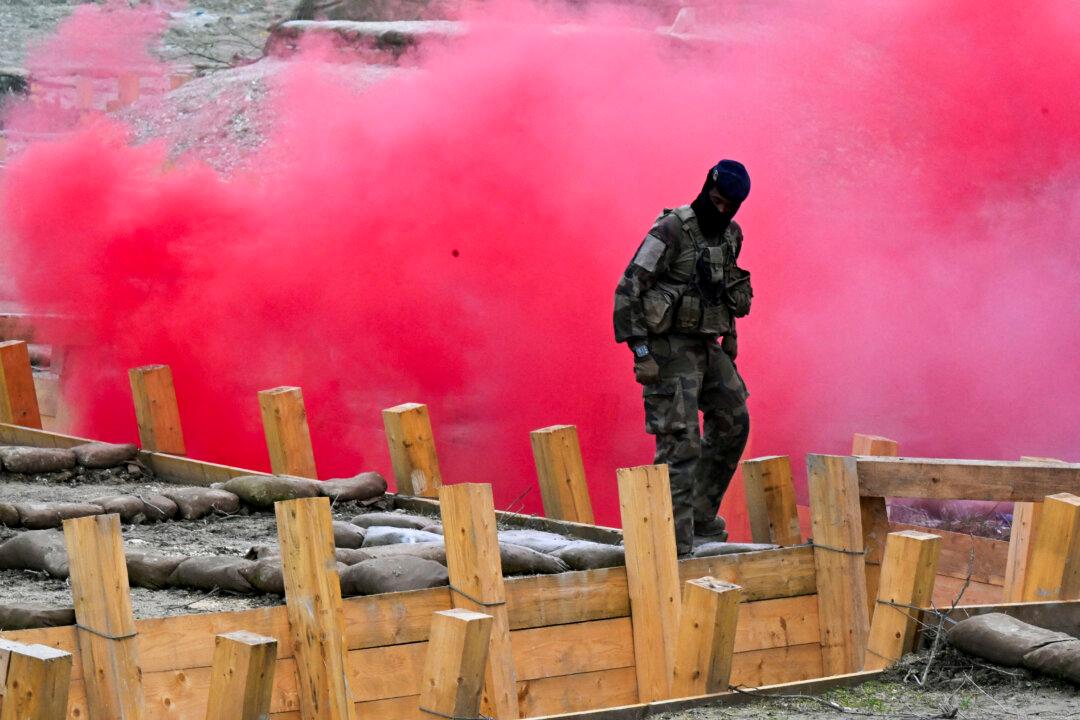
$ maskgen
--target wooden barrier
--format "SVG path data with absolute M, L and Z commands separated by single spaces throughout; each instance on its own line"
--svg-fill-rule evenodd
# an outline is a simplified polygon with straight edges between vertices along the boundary
M 530 437 L 541 493 L 545 516 L 574 522 L 594 524 L 594 517 L 583 465 L 577 429 L 574 425 L 557 425 L 533 431 Z
M 215 639 L 215 644 L 206 720 L 264 720 L 269 716 L 278 640 L 243 631 L 219 634 Z
M 284 386 L 258 392 L 258 397 L 264 431 L 273 474 L 312 478 L 317 478 L 316 468 L 307 416 L 301 388 Z
M 1024 585 L 1024 601 L 1074 600 L 1080 598 L 1080 497 L 1069 493 L 1059 493 L 1046 497 L 1033 545 Z
M 751 532 L 753 542 L 783 545 L 796 545 L 802 542 L 790 462 L 788 456 L 770 456 L 743 461 L 741 465 Z
M 927 533 L 912 531 L 902 531 L 888 534 L 881 571 L 879 592 L 876 601 L 878 605 L 870 628 L 865 666 L 867 670 L 881 669 L 895 662 L 913 649 L 917 630 L 918 609 L 928 606 L 932 596 L 941 543 L 940 537 Z
M 305 720 L 355 720 L 356 713 L 346 671 L 345 629 L 339 580 L 336 568 L 331 516 L 328 498 L 307 498 L 275 503 L 289 623 L 291 629 L 299 683 L 301 716 Z
M 141 447 L 147 451 L 183 456 L 186 452 L 171 369 L 168 365 L 149 365 L 129 370 L 129 377 L 134 403 Z
M 434 498 L 438 496 L 442 482 L 427 405 L 415 403 L 406 403 L 382 411 L 382 415 L 398 493 L 404 495 L 415 495 Z
M 986 461 L 916 458 L 888 458 L 856 457 L 859 482 L 861 496 L 1036 502 L 1051 494 L 1080 488 L 1080 464 L 1053 464 L 1032 462 Z
M 739 586 L 708 577 L 685 582 L 678 639 L 671 691 L 672 697 L 688 697 L 719 692 L 727 689 L 730 679 L 740 596 Z
M 671 696 L 671 679 L 674 667 L 681 603 L 672 506 L 667 465 L 652 465 L 617 470 L 620 509 L 624 536 L 626 571 L 632 616 L 638 692 L 642 702 L 666 699 Z
M 864 548 L 866 552 L 865 563 L 868 608 L 868 621 L 872 623 L 873 616 L 875 611 L 879 579 L 886 537 L 890 531 L 886 501 L 886 497 L 860 497 L 860 508 Z M 894 457 L 898 456 L 898 442 L 881 436 L 857 433 L 853 436 L 852 455 Z
M 25 645 L 0 638 L 0 720 L 62 720 L 66 714 L 72 666 L 72 654 L 45 645 Z
M 434 612 L 423 673 L 419 703 L 420 710 L 430 716 L 441 718 L 477 718 L 480 714 L 481 696 L 493 619 L 490 615 L 459 609 Z
M 1022 601 L 1027 568 L 1030 560 L 1035 527 L 1037 527 L 1043 504 L 1035 502 L 1016 502 L 1013 508 L 1013 516 L 1010 530 L 1009 551 L 1005 574 L 1004 591 L 1002 599 L 1005 602 L 1017 602 Z M 1022 456 L 1020 461 L 1062 463 L 1058 459 L 1030 456 Z
M 144 716 L 144 697 L 136 640 L 136 630 L 131 606 L 126 562 L 121 539 L 119 515 L 110 514 L 64 520 L 64 534 L 70 569 L 70 583 L 78 627 L 78 639 L 89 717 L 96 719 L 137 720 Z
M 20 340 L 0 341 L 0 422 L 40 429 L 42 425 L 27 343 Z

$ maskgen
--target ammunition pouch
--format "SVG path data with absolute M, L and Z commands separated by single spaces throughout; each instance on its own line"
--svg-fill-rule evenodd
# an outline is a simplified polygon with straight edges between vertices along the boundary
M 646 327 L 652 334 L 663 334 L 671 329 L 675 313 L 675 306 L 678 299 L 678 292 L 659 283 L 657 286 L 649 290 L 642 295 L 643 314 Z
M 753 294 L 750 279 L 750 273 L 732 264 L 727 273 L 724 286 L 724 301 L 736 318 L 743 317 L 749 313 Z

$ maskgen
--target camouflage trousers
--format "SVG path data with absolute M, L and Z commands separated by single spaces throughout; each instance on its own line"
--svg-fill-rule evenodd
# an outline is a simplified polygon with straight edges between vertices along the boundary
M 749 417 L 746 404 L 748 391 L 733 362 L 712 338 L 672 334 L 650 337 L 649 347 L 660 368 L 660 382 L 643 387 L 647 432 L 656 436 L 655 464 L 668 464 L 672 498 L 677 546 L 681 554 L 693 548 L 694 523 L 706 523 L 715 518 L 743 451 L 749 434 Z M 699 425 L 699 410 L 704 420 Z

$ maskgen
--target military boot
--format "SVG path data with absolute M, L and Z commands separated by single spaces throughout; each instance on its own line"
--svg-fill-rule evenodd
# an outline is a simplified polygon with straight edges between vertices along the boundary
M 694 522 L 694 532 L 695 538 L 699 538 L 708 542 L 726 542 L 728 538 L 728 534 L 726 530 L 726 523 L 723 517 L 718 516 L 706 522 Z

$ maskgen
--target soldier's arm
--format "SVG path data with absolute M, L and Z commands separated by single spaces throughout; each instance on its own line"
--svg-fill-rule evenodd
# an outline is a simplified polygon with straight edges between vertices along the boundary
M 659 221 L 647 234 L 624 273 L 615 291 L 614 325 L 616 342 L 629 342 L 633 340 L 644 340 L 648 333 L 644 319 L 642 296 L 655 283 L 657 276 L 667 268 L 677 251 L 677 234 L 668 219 L 673 216 L 667 216 Z
M 734 251 L 735 259 L 737 260 L 740 254 L 743 243 L 743 233 L 740 226 L 732 219 L 730 226 L 733 232 L 734 242 Z

